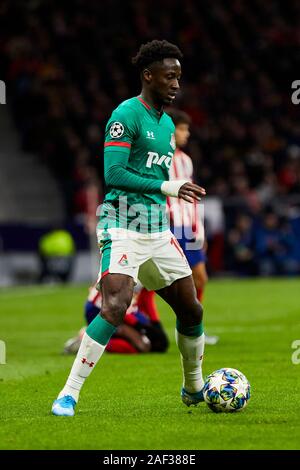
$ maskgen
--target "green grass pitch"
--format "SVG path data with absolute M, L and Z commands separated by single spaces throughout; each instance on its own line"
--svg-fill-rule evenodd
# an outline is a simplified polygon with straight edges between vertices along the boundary
M 82 309 L 88 286 L 3 288 L 0 292 L 0 339 L 5 341 L 7 348 L 7 365 L 0 365 L 0 449 L 143 449 L 147 450 L 212 449 L 300 449 L 299 393 L 300 387 L 300 366 L 292 363 L 292 342 L 300 337 L 299 279 L 277 280 L 210 280 L 205 297 L 205 325 L 208 333 L 220 335 L 219 345 L 206 347 L 203 373 L 207 374 L 220 367 L 233 367 L 242 371 L 249 379 L 252 389 L 252 397 L 247 408 L 241 412 L 229 414 L 214 414 L 204 403 L 193 409 L 186 408 L 180 401 L 181 373 L 179 357 L 174 340 L 174 317 L 169 308 L 158 299 L 161 316 L 172 343 L 167 354 L 132 355 L 128 356 L 105 354 L 85 384 L 74 418 L 55 417 L 50 414 L 52 402 L 63 385 L 74 358 L 61 355 L 63 343 L 82 326 Z

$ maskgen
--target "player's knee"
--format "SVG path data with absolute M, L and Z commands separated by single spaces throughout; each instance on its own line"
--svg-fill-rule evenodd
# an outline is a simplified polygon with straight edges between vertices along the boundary
M 203 316 L 203 308 L 201 303 L 197 300 L 196 300 L 194 304 L 194 306 L 192 310 L 192 314 L 195 322 L 195 324 L 199 324 L 202 322 Z
M 116 296 L 110 296 L 102 305 L 101 312 L 101 316 L 106 320 L 111 323 L 115 324 L 119 324 L 122 322 L 128 307 L 128 303 L 125 299 L 121 299 Z
M 203 318 L 203 308 L 201 304 L 197 299 L 196 296 L 194 299 L 190 298 L 188 304 L 185 305 L 184 308 L 180 308 L 179 310 L 175 311 L 177 318 L 182 324 L 188 326 L 197 325 L 201 323 Z

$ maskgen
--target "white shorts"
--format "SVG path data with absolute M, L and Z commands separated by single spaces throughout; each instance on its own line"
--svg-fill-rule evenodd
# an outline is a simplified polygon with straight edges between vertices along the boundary
M 178 242 L 170 230 L 154 233 L 144 234 L 120 228 L 112 228 L 104 231 L 101 229 L 97 230 L 97 237 L 101 252 L 101 263 L 98 281 L 100 281 L 106 274 L 111 273 L 125 274 L 133 278 L 135 283 L 139 280 L 148 290 L 157 290 L 170 285 L 178 279 L 186 277 L 192 274 L 192 272 L 186 258 Z

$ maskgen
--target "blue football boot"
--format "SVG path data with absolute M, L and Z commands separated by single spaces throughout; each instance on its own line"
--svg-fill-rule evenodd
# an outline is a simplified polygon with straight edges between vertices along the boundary
M 66 395 L 54 401 L 52 408 L 52 413 L 57 416 L 74 416 L 75 412 L 74 407 L 75 409 L 76 403 L 76 402 L 72 396 L 68 395 Z
M 203 390 L 203 389 L 200 391 L 195 393 L 191 393 L 187 392 L 183 387 L 181 390 L 181 394 L 182 402 L 188 407 L 192 405 L 195 406 L 204 401 Z

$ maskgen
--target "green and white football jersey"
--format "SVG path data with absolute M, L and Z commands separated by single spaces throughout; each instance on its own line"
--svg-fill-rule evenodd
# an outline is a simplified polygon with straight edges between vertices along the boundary
M 106 127 L 104 150 L 104 167 L 107 190 L 100 216 L 99 228 L 119 227 L 144 233 L 162 231 L 168 229 L 168 223 L 166 215 L 166 197 L 160 191 L 162 182 L 169 179 L 169 170 L 175 149 L 175 127 L 171 118 L 165 113 L 160 114 L 157 110 L 150 106 L 140 97 L 135 97 L 121 103 L 113 112 Z M 124 173 L 118 173 L 121 168 Z M 120 164 L 121 155 L 123 159 Z

